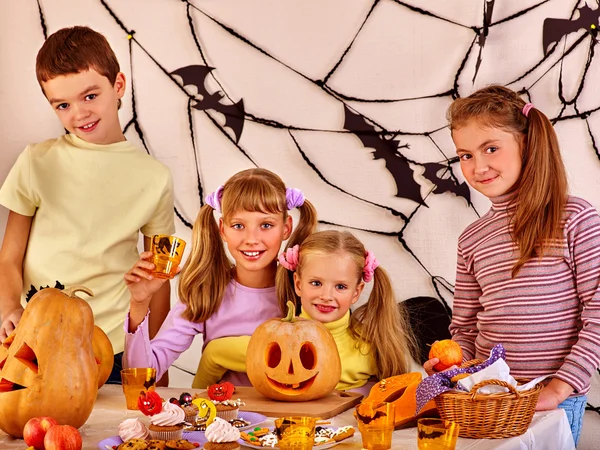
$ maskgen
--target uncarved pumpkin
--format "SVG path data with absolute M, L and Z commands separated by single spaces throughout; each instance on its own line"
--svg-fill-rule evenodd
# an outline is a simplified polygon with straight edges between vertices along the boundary
M 114 363 L 114 352 L 113 347 L 107 335 L 98 326 L 94 326 L 92 341 L 93 352 L 96 362 L 98 365 L 98 388 L 102 387 L 108 379 L 112 371 Z
M 43 289 L 33 296 L 26 308 L 11 340 L 7 339 L 3 344 L 0 354 L 0 429 L 15 437 L 22 437 L 24 424 L 31 418 L 38 416 L 51 416 L 61 424 L 71 425 L 78 428 L 85 423 L 92 410 L 98 390 L 98 368 L 92 348 L 92 338 L 94 327 L 92 310 L 86 302 L 74 294 L 80 290 L 92 296 L 90 289 L 78 286 L 61 291 L 54 288 Z
M 384 379 L 375 384 L 371 389 L 368 396 L 361 402 L 390 402 L 395 404 L 395 428 L 400 428 L 411 425 L 420 417 L 430 417 L 439 415 L 434 401 L 432 400 L 425 405 L 419 415 L 416 415 L 416 390 L 422 379 L 421 373 L 414 372 L 404 374 L 395 376 Z
M 288 301 L 288 316 L 283 319 L 271 319 L 260 325 L 252 335 L 247 348 L 246 361 L 247 375 L 255 389 L 266 397 L 276 400 L 287 401 L 306 401 L 320 398 L 330 393 L 338 383 L 341 375 L 341 362 L 334 338 L 324 325 L 319 322 L 293 316 L 294 305 Z

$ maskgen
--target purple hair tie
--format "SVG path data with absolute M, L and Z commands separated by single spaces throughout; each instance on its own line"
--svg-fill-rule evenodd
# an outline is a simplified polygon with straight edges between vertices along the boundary
M 299 189 L 293 188 L 286 188 L 286 194 L 287 210 L 291 210 L 298 207 L 303 205 L 305 200 L 304 194 Z
M 522 110 L 522 112 L 525 117 L 528 117 L 529 111 L 534 108 L 534 105 L 531 103 L 526 103 Z
M 224 186 L 220 185 L 214 192 L 210 194 L 205 197 L 205 202 L 218 212 L 221 212 L 221 202 L 223 194 Z

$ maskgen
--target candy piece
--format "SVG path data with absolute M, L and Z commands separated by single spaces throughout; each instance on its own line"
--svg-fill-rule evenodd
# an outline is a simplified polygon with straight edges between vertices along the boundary
M 185 392 L 180 395 L 179 402 L 180 405 L 183 406 L 190 404 L 192 401 L 192 395 L 186 392 Z
M 216 416 L 216 408 L 213 402 L 209 400 L 202 398 L 196 398 L 190 401 L 197 406 L 199 410 L 198 416 L 198 420 L 205 420 L 206 426 L 210 425 L 213 421 Z
M 161 412 L 162 408 L 162 399 L 159 394 L 154 391 L 148 392 L 141 392 L 138 398 L 138 408 L 143 414 L 147 416 L 151 416 Z
M 214 401 L 223 401 L 231 399 L 232 396 L 235 390 L 235 388 L 233 384 L 229 382 L 222 382 L 224 383 L 214 384 L 207 388 L 207 392 L 210 399 Z

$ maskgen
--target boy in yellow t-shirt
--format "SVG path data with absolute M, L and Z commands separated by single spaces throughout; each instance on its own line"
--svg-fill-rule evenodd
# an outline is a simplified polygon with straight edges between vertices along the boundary
M 4 340 L 19 322 L 23 310 L 22 299 L 29 290 L 54 285 L 57 281 L 64 286 L 84 285 L 94 291 L 94 296 L 87 299 L 94 312 L 95 323 L 107 333 L 115 350 L 115 366 L 109 382 L 121 383 L 119 373 L 124 342 L 123 322 L 129 307 L 129 295 L 123 276 L 138 259 L 137 245 L 140 231 L 144 234 L 144 248 L 148 250 L 152 234 L 174 234 L 174 216 L 172 178 L 167 168 L 126 140 L 119 121 L 118 110 L 125 91 L 126 81 L 115 55 L 104 36 L 86 27 L 78 26 L 59 30 L 47 39 L 37 55 L 36 75 L 43 92 L 68 134 L 37 144 L 29 145 L 18 158 L 0 190 L 0 203 L 10 210 L 0 253 L 0 341 Z M 150 336 L 158 331 L 170 307 L 170 285 L 166 282 L 151 300 Z

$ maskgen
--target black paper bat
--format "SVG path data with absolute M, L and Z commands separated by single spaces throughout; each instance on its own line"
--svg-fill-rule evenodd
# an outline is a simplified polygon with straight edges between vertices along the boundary
M 599 25 L 600 7 L 594 10 L 587 5 L 585 5 L 578 9 L 580 15 L 576 20 L 549 18 L 545 18 L 543 25 L 543 49 L 545 56 L 548 52 L 548 47 L 552 44 L 556 44 L 566 35 L 584 28 L 588 30 L 593 36 L 597 35 Z
M 482 53 L 489 31 L 489 27 L 491 23 L 493 11 L 495 0 L 487 0 L 484 4 L 483 26 L 479 33 L 478 43 L 479 47 L 479 52 L 475 68 L 475 72 L 472 80 L 474 84 L 482 59 Z
M 386 140 L 380 136 L 374 126 L 367 122 L 364 117 L 349 110 L 347 106 L 344 106 L 345 115 L 344 128 L 350 131 L 358 137 L 365 147 L 374 148 L 373 155 L 374 159 L 384 159 L 387 170 L 392 174 L 395 181 L 397 189 L 396 196 L 412 200 L 420 204 L 425 205 L 420 193 L 421 187 L 414 179 L 414 173 L 407 160 L 398 150 L 398 142 L 392 139 Z
M 38 291 L 32 284 L 31 287 L 27 294 L 25 299 L 28 303 L 31 299 Z M 62 290 L 66 287 L 65 286 L 57 280 L 56 280 L 54 288 Z M 50 288 L 48 284 L 46 287 L 40 286 L 39 292 L 40 291 L 46 288 Z
M 446 192 L 450 192 L 466 199 L 469 206 L 471 206 L 470 193 L 467 183 L 456 184 L 456 182 L 451 178 L 440 178 L 439 175 L 440 170 L 445 169 L 449 170 L 447 166 L 437 163 L 425 163 L 425 169 L 423 176 L 437 186 L 433 190 L 433 194 L 440 194 Z
M 224 104 L 220 102 L 224 95 L 220 90 L 214 93 L 209 93 L 205 85 L 206 78 L 214 68 L 201 65 L 191 65 L 183 67 L 171 72 L 172 75 L 176 75 L 182 78 L 183 86 L 190 85 L 196 86 L 198 93 L 203 99 L 197 99 L 195 103 L 192 107 L 198 110 L 208 110 L 210 109 L 223 114 L 225 119 L 225 126 L 231 128 L 235 136 L 235 141 L 238 142 L 243 131 L 245 112 L 242 98 L 237 104 Z

